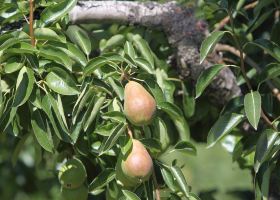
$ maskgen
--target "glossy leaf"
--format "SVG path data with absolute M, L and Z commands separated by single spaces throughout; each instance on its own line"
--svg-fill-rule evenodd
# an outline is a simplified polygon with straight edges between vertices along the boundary
M 181 140 L 186 141 L 190 138 L 189 137 L 190 132 L 189 127 L 185 119 L 184 119 L 182 111 L 175 105 L 168 102 L 161 102 L 163 103 L 159 103 L 158 107 L 162 110 L 168 114 L 174 123 L 179 133 L 180 137 Z
M 121 123 L 114 129 L 113 130 L 110 135 L 102 145 L 100 148 L 100 155 L 104 153 L 113 147 L 115 144 L 120 135 L 123 134 L 126 129 L 127 125 L 122 123 Z
M 185 197 L 189 198 L 189 188 L 184 176 L 184 175 L 181 170 L 178 166 L 172 166 L 170 169 L 172 174 L 174 177 Z
M 74 95 L 79 94 L 79 93 L 78 89 L 74 80 L 67 72 L 60 68 L 54 67 L 56 68 L 52 68 L 52 71 L 48 73 L 48 74 L 46 77 L 46 82 L 49 88 L 53 90 L 59 94 L 66 95 Z
M 61 1 L 58 3 L 53 4 L 47 7 L 41 14 L 41 18 L 40 18 L 45 25 L 52 23 L 56 21 L 65 15 L 76 5 L 77 1 L 78 0 L 63 0 L 65 1 Z
M 49 28 L 36 28 L 35 30 L 34 28 L 34 33 L 36 40 L 50 40 L 59 41 L 63 42 L 56 32 Z
M 256 173 L 257 173 L 262 163 L 264 163 L 268 158 L 269 160 L 268 155 L 270 154 L 275 142 L 279 135 L 279 132 L 277 132 L 271 129 L 268 129 L 263 132 L 262 132 L 260 137 L 258 140 L 256 147 L 256 151 L 254 161 L 255 162 L 254 167 Z
M 154 59 L 151 51 L 146 41 L 138 35 L 137 35 L 133 37 L 133 39 L 137 48 L 143 57 L 149 62 L 152 67 L 154 67 Z
M 245 95 L 244 102 L 244 106 L 246 115 L 248 119 L 248 120 L 253 127 L 257 130 L 258 124 L 260 119 L 261 111 L 261 97 L 258 91 L 253 92 L 252 90 L 251 92 Z
M 203 71 L 200 75 L 197 81 L 196 86 L 196 98 L 198 98 L 202 94 L 205 89 L 211 82 L 214 78 L 226 65 L 218 64 L 215 65 Z
M 227 113 L 224 115 L 220 116 L 218 120 L 215 123 L 210 130 L 208 134 L 207 140 L 207 144 L 208 148 L 212 147 L 226 135 L 231 132 L 233 128 L 234 128 L 243 120 L 244 116 L 245 115 L 240 114 L 232 113 L 233 114 Z
M 141 200 L 136 194 L 128 190 L 122 190 L 122 191 L 125 196 L 127 200 Z
M 85 30 L 84 30 L 79 27 L 75 25 L 71 25 L 73 26 L 69 26 L 66 32 L 67 36 L 71 39 L 71 41 L 78 45 L 86 55 L 89 55 L 91 51 L 91 42 L 89 37 Z
M 72 66 L 73 62 L 69 57 L 68 55 L 58 48 L 55 47 L 51 45 L 45 45 L 39 49 L 39 55 L 48 59 L 56 62 L 63 65 L 64 66 L 70 71 L 72 71 Z
M 132 42 L 126 41 L 124 48 L 124 52 L 128 55 L 133 59 L 136 57 L 136 53 L 134 48 L 132 44 L 130 43 Z
M 31 123 L 33 130 L 35 136 L 38 142 L 45 150 L 51 152 L 51 154 L 54 150 L 54 145 L 52 139 L 47 130 L 47 128 L 44 121 L 42 116 L 39 110 L 37 109 L 34 111 L 33 111 L 31 119 Z
M 98 175 L 94 179 L 89 185 L 89 192 L 91 192 L 91 193 L 104 187 L 108 185 L 115 177 L 115 170 L 113 169 L 106 169 L 104 170 Z
M 205 38 L 201 45 L 200 50 L 200 63 L 202 63 L 205 59 L 210 52 L 211 54 L 211 52 L 215 46 L 224 35 L 228 31 L 214 31 L 216 32 L 212 32 L 206 39 Z
M 16 85 L 15 99 L 14 97 L 13 107 L 17 107 L 20 106 L 26 102 L 29 98 L 32 92 L 35 81 L 34 73 L 30 68 L 24 67 L 20 70 L 17 80 Z

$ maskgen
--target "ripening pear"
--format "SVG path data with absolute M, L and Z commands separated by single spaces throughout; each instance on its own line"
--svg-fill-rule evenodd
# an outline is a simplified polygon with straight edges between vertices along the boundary
M 153 170 L 153 162 L 148 152 L 144 146 L 140 141 L 133 139 L 132 140 L 132 148 L 130 153 L 126 156 L 122 156 L 117 165 L 120 169 L 117 169 L 117 172 L 120 171 L 117 174 L 117 178 L 124 186 L 131 187 L 136 185 L 144 181 L 148 180 Z
M 59 180 L 61 184 L 64 188 L 73 189 L 80 187 L 84 182 L 87 176 L 85 168 L 83 164 L 79 159 L 75 158 L 68 160 L 61 168 L 58 175 Z
M 126 84 L 124 92 L 124 113 L 129 121 L 133 124 L 139 126 L 146 125 L 150 123 L 151 122 L 156 110 L 156 104 L 155 100 L 151 94 L 140 84 L 134 81 L 130 81 Z
M 83 184 L 79 187 L 74 189 L 70 189 L 62 187 L 61 192 L 61 196 L 63 200 L 87 200 L 88 198 L 88 187 Z

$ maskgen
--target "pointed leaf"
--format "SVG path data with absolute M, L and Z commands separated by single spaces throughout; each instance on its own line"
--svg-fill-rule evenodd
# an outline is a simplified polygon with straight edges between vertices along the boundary
M 136 194 L 130 191 L 126 190 L 122 190 L 122 191 L 125 196 L 127 200 L 141 200 Z
M 34 111 L 33 112 L 31 118 L 31 123 L 33 130 L 35 136 L 38 142 L 45 150 L 51 152 L 51 154 L 54 150 L 54 145 L 52 139 L 47 130 L 47 127 L 46 127 L 41 114 L 39 110 L 37 109 Z
M 261 111 L 261 97 L 258 91 L 253 92 L 252 90 L 251 92 L 245 95 L 244 102 L 244 106 L 246 115 L 248 119 L 248 120 L 253 127 L 257 130 L 258 124 L 260 119 Z
M 271 152 L 272 148 L 273 147 L 275 142 L 279 135 L 279 132 L 277 132 L 271 129 L 268 129 L 264 131 L 259 138 L 256 147 L 256 149 L 254 161 L 255 162 L 254 167 L 256 173 L 257 173 L 262 163 L 264 163 L 268 158 L 269 160 L 268 156 Z
M 226 65 L 218 64 L 207 69 L 201 73 L 197 81 L 196 86 L 196 98 L 198 98 L 202 93 L 205 89 L 211 82 L 214 78 Z
M 90 39 L 88 35 L 84 30 L 79 27 L 75 25 L 71 25 L 73 26 L 69 26 L 66 32 L 67 36 L 69 37 L 71 41 L 78 45 L 81 49 L 86 55 L 89 55 L 91 51 L 91 43 Z
M 109 184 L 115 177 L 115 170 L 113 169 L 106 169 L 104 170 L 95 178 L 94 179 L 89 185 L 89 192 L 91 192 L 91 193 L 97 190 L 101 189 Z
M 214 31 L 216 32 L 212 32 L 202 43 L 200 50 L 200 62 L 201 64 L 210 52 L 211 54 L 211 52 L 215 46 L 224 35 L 228 31 Z
M 67 95 L 74 95 L 79 94 L 79 93 L 78 89 L 74 80 L 67 72 L 60 68 L 54 67 L 56 68 L 52 68 L 52 70 L 46 77 L 46 82 L 49 88 L 58 93 L 58 94 Z
M 189 196 L 189 188 L 186 181 L 184 176 L 180 168 L 176 166 L 172 166 L 170 169 L 172 174 L 173 175 L 181 190 L 183 192 L 184 196 L 188 198 Z
M 78 0 L 65 0 L 58 3 L 55 3 L 47 7 L 41 14 L 41 18 L 40 18 L 45 25 L 49 24 L 53 22 L 54 22 L 59 19 L 65 15 L 76 5 L 77 1 Z
M 185 119 L 181 110 L 174 104 L 172 104 L 168 102 L 162 102 L 158 104 L 159 109 L 160 109 L 167 113 L 174 123 L 179 133 L 180 137 L 181 140 L 186 141 L 190 138 L 189 137 L 190 132 L 189 127 Z
M 17 79 L 16 86 L 15 99 L 14 97 L 13 107 L 17 107 L 23 105 L 29 98 L 32 92 L 35 81 L 34 73 L 31 68 L 23 67 L 20 71 Z
M 241 122 L 245 115 L 233 113 L 226 113 L 226 114 L 220 117 L 219 118 L 209 131 L 207 139 L 207 144 L 208 148 L 212 147 L 213 146 L 234 128 Z

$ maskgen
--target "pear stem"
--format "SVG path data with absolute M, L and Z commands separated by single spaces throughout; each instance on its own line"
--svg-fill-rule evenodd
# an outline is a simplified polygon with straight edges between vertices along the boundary
M 156 200 L 161 200 L 160 195 L 159 187 L 156 176 L 154 168 L 153 169 L 153 174 L 152 172 L 153 181 L 155 186 L 155 190 Z
M 35 44 L 34 30 L 33 27 L 33 15 L 34 9 L 33 0 L 29 0 L 30 13 L 29 16 L 29 32 L 31 40 L 31 44 L 34 48 Z
M 128 134 L 131 139 L 133 139 L 133 134 L 128 124 L 127 128 L 128 130 Z

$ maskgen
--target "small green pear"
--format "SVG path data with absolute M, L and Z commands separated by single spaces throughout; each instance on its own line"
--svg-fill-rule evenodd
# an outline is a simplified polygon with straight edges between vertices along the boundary
M 134 81 L 130 81 L 126 84 L 124 92 L 124 113 L 129 121 L 133 124 L 139 126 L 146 125 L 150 123 L 151 122 L 156 110 L 156 102 L 152 95 L 140 84 Z
M 68 160 L 61 168 L 58 175 L 59 180 L 62 186 L 69 189 L 74 189 L 80 187 L 84 182 L 87 176 L 85 168 L 83 164 L 79 159 L 75 158 Z
M 83 184 L 81 186 L 75 189 L 70 189 L 62 187 L 61 191 L 61 195 L 63 200 L 87 200 L 88 194 L 88 187 Z

